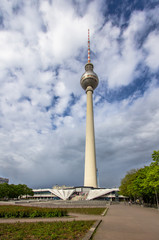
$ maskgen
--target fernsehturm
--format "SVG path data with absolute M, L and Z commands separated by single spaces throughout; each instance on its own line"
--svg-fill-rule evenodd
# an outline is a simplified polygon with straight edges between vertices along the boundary
M 87 103 L 86 124 L 86 132 L 85 153 L 85 165 L 84 182 L 84 186 L 87 186 L 97 188 L 97 178 L 96 157 L 95 144 L 94 123 L 93 106 L 93 102 L 92 95 L 94 90 L 98 85 L 99 82 L 97 74 L 93 71 L 94 66 L 93 65 L 90 60 L 90 42 L 89 29 L 88 31 L 88 63 L 86 63 L 85 68 L 85 72 L 82 76 L 80 81 L 82 88 L 86 91 L 87 97 Z

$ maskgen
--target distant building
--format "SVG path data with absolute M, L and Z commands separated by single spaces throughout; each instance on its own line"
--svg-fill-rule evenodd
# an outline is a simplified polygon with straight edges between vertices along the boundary
M 3 183 L 9 183 L 9 179 L 0 177 L 0 184 Z
M 74 187 L 64 185 L 60 186 L 56 184 L 57 185 L 55 185 L 51 188 L 55 189 L 59 189 L 57 190 L 64 189 L 69 189 Z
M 56 187 L 51 188 L 53 189 L 46 188 L 48 189 L 33 189 L 34 195 L 31 197 L 30 198 L 34 199 L 38 199 L 45 200 L 43 199 L 52 200 L 76 200 L 74 201 L 81 200 L 96 200 L 115 201 L 119 201 L 124 200 L 125 197 L 120 195 L 119 194 L 119 188 L 105 189 L 107 188 L 97 188 L 80 186 L 78 187 L 68 187 L 68 188 L 65 186 L 58 186 Z

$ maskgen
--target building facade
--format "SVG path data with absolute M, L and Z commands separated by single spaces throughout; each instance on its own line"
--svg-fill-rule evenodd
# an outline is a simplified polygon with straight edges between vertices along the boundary
M 9 183 L 9 179 L 0 177 L 0 184 L 3 183 Z
M 57 189 L 54 188 L 50 189 L 51 188 L 43 189 L 33 189 L 34 195 L 31 197 L 29 197 L 33 199 L 44 200 L 70 200 L 74 201 L 85 200 L 91 201 L 89 200 L 96 200 L 115 201 L 119 201 L 124 199 L 125 197 L 120 195 L 119 192 L 119 188 L 113 188 L 109 189 L 103 188 L 95 188 L 80 186 L 78 187 L 72 187 L 61 189 L 63 188 Z

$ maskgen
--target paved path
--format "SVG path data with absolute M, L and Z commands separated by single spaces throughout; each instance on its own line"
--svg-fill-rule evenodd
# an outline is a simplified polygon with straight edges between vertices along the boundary
M 66 221 L 72 221 L 77 220 L 75 221 L 85 220 L 83 221 L 92 220 L 99 220 L 103 219 L 102 216 L 96 215 L 87 215 L 74 213 L 70 213 L 70 216 L 68 217 L 61 217 L 45 218 L 10 218 L 6 219 L 4 218 L 0 218 L 0 223 L 7 223 L 24 222 L 49 222 Z
M 109 208 L 107 215 L 102 218 L 102 222 L 98 228 L 94 237 L 93 240 L 158 240 L 159 238 L 159 211 L 155 209 L 149 209 L 141 207 L 135 206 L 127 206 L 120 204 L 118 205 L 111 205 Z

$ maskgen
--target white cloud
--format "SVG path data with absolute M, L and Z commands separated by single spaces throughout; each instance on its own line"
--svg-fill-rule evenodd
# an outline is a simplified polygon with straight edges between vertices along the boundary
M 100 53 L 100 65 L 97 66 L 97 69 L 100 73 L 102 80 L 107 80 L 110 88 L 112 88 L 127 85 L 132 81 L 135 73 L 135 69 L 142 59 L 142 53 L 137 47 L 134 43 L 135 39 L 135 35 L 137 31 L 139 31 L 141 27 L 143 27 L 145 16 L 143 13 L 134 14 L 130 20 L 129 25 L 124 31 L 121 36 L 121 32 L 120 28 L 112 25 L 111 22 L 106 23 L 101 32 L 99 37 L 97 37 L 97 41 L 99 46 L 97 48 Z M 119 37 L 121 39 L 119 42 Z
M 135 101 L 133 105 L 131 105 L 128 99 L 126 105 L 124 100 L 120 103 L 110 104 L 102 104 L 96 111 L 95 117 L 96 129 L 97 160 L 99 172 L 102 176 L 100 181 L 104 186 L 104 181 L 111 185 L 117 183 L 110 177 L 109 171 L 111 171 L 111 174 L 115 175 L 118 168 L 118 175 L 119 181 L 124 175 L 124 171 L 127 171 L 133 168 L 138 168 L 145 164 L 149 164 L 153 150 L 158 149 L 158 143 L 159 125 L 158 121 L 159 115 L 159 105 L 157 100 L 159 92 L 159 88 L 153 87 L 142 97 Z
M 159 56 L 159 50 L 158 46 L 159 40 L 159 32 L 155 31 L 157 32 L 152 32 L 149 36 L 147 40 L 144 45 L 144 50 L 147 52 L 146 61 L 147 64 L 152 71 L 154 71 L 158 70 L 159 66 L 159 60 L 158 62 Z
M 158 32 L 154 31 L 146 38 L 146 35 L 153 24 L 159 22 L 157 17 L 159 12 L 158 7 L 154 10 L 144 11 L 136 11 L 132 14 L 127 27 L 121 31 L 120 26 L 114 26 L 110 21 L 105 24 L 102 29 L 95 38 L 95 46 L 96 52 L 95 67 L 96 71 L 100 73 L 101 80 L 107 81 L 109 87 L 112 88 L 129 85 L 132 82 L 134 78 L 141 75 L 141 69 L 137 68 L 139 64 L 145 64 L 149 67 L 156 71 L 158 67 L 157 59 L 158 57 L 157 43 L 158 39 Z M 143 48 L 139 47 L 141 43 L 145 38 L 146 42 Z M 147 53 L 147 56 L 143 53 L 146 49 Z

